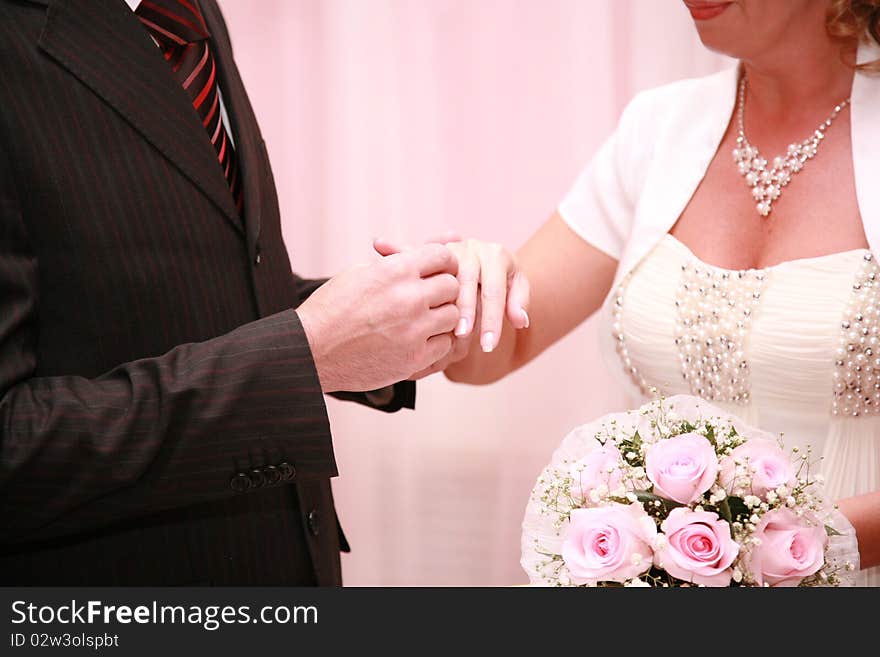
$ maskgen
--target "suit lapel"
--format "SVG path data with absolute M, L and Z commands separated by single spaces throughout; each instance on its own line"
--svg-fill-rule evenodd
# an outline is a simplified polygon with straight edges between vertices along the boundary
M 112 107 L 150 142 L 211 200 L 236 229 L 243 231 L 231 194 L 205 130 L 184 91 L 170 73 L 160 51 L 128 7 L 120 0 L 51 0 L 46 23 L 39 41 L 40 47 Z M 246 172 L 248 163 L 242 162 Z

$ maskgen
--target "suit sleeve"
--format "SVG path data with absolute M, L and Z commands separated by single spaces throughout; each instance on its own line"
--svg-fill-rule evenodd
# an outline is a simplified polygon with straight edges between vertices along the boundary
M 416 385 L 414 381 L 403 381 L 379 390 L 367 392 L 339 392 L 331 393 L 330 396 L 345 401 L 352 401 L 385 412 L 395 412 L 404 408 L 411 409 L 415 408 Z M 313 292 L 324 283 L 327 279 L 304 279 L 294 276 L 298 299 L 301 304 Z
M 307 339 L 294 309 L 253 322 L 209 341 L 180 346 L 161 356 L 126 363 L 94 379 L 72 376 L 38 377 L 35 350 L 39 263 L 30 248 L 16 195 L 7 175 L 0 175 L 0 545 L 75 533 L 126 518 L 238 494 L 232 481 L 242 470 L 287 462 L 286 480 L 326 479 L 337 474 L 325 406 Z

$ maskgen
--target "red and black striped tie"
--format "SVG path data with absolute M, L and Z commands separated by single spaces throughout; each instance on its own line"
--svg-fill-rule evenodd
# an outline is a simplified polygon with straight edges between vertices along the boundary
M 175 76 L 191 99 L 193 107 L 200 117 L 215 150 L 220 164 L 233 196 L 237 210 L 241 214 L 243 202 L 243 193 L 238 163 L 232 142 L 222 121 L 216 64 L 210 46 L 210 36 L 202 15 L 195 0 L 142 0 L 135 13 L 159 45 Z

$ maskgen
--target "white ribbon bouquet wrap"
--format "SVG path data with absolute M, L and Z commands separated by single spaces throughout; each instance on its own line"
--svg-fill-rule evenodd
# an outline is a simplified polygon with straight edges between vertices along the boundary
M 858 548 L 853 526 L 823 495 L 822 479 L 811 451 L 785 450 L 777 436 L 747 425 L 734 416 L 696 397 L 682 395 L 650 402 L 637 410 L 606 415 L 569 433 L 539 477 L 531 495 L 523 523 L 521 563 L 534 586 L 853 586 L 858 565 Z

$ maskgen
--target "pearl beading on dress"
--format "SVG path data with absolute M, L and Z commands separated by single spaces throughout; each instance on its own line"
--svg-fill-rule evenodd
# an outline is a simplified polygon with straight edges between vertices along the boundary
M 745 356 L 745 343 L 754 314 L 760 302 L 768 274 L 766 270 L 729 271 L 695 263 L 682 264 L 682 277 L 675 296 L 676 318 L 674 341 L 679 353 L 682 377 L 693 394 L 711 401 L 729 401 L 747 405 L 750 396 L 749 363 Z M 629 351 L 623 326 L 623 309 L 630 276 L 626 276 L 616 289 L 612 307 L 612 334 L 617 352 L 627 374 L 644 395 L 652 394 L 652 388 L 634 362 Z
M 616 351 L 627 374 L 643 395 L 648 395 L 651 391 L 645 379 L 633 363 L 628 349 L 622 324 L 622 315 L 627 283 L 631 277 L 631 273 L 623 279 L 616 289 L 612 307 L 612 333 Z
M 733 271 L 713 267 L 697 261 L 681 265 L 682 275 L 675 297 L 675 341 L 681 364 L 681 373 L 692 393 L 708 400 L 747 404 L 750 400 L 750 368 L 745 349 L 751 326 L 772 269 Z M 834 416 L 855 417 L 880 414 L 880 267 L 872 253 L 865 252 L 851 288 L 848 301 L 840 321 L 838 340 L 832 368 L 833 390 L 831 411 Z M 612 334 L 618 354 L 627 374 L 645 396 L 654 396 L 658 391 L 656 384 L 648 382 L 633 360 L 629 350 L 623 325 L 623 311 L 627 288 L 634 272 L 630 272 L 616 288 L 612 302 Z M 659 390 L 660 394 L 672 394 L 672 391 Z
M 748 403 L 750 392 L 749 363 L 745 356 L 745 344 L 754 312 L 759 304 L 767 276 L 764 270 L 729 271 L 692 263 L 682 265 L 682 279 L 675 298 L 676 314 L 675 343 L 679 352 L 682 376 L 694 394 L 711 401 L 730 401 L 742 404 Z
M 880 414 L 880 285 L 880 270 L 872 253 L 865 253 L 861 267 L 855 278 L 850 299 L 842 317 L 840 343 L 835 356 L 835 366 L 833 374 L 833 391 L 832 414 L 857 417 L 863 414 Z

